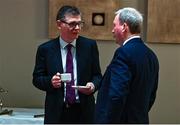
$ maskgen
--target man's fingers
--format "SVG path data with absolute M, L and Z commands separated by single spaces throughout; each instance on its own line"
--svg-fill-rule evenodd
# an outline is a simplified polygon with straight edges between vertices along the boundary
M 51 81 L 54 88 L 58 88 L 61 87 L 61 83 L 60 74 L 61 73 L 57 72 L 56 75 L 53 76 Z
M 58 76 L 60 76 L 60 73 L 58 72 L 55 74 Z

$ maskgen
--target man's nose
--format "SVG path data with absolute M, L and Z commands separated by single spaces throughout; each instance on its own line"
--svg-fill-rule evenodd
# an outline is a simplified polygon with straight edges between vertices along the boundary
M 80 25 L 78 24 L 76 24 L 75 29 L 80 29 Z

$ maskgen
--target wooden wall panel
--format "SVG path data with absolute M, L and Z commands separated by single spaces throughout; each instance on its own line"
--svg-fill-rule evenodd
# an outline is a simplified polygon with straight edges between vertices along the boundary
M 148 0 L 148 5 L 147 30 L 147 40 L 148 42 L 161 43 L 180 43 L 180 0 Z
M 57 14 L 58 9 L 63 5 L 74 5 L 78 7 L 81 11 L 83 15 L 83 19 L 85 22 L 85 24 L 83 28 L 82 27 L 81 35 L 84 35 L 97 40 L 112 40 L 114 39 L 112 34 L 111 32 L 113 25 L 113 21 L 115 14 L 114 14 L 120 7 L 120 1 L 118 0 L 49 0 L 49 38 L 53 38 L 57 36 L 58 35 L 58 31 L 56 27 L 56 23 L 55 19 Z M 104 13 L 104 25 L 93 25 L 92 23 L 93 17 L 93 13 Z M 101 21 L 101 17 L 100 19 L 98 15 L 97 17 L 97 21 Z

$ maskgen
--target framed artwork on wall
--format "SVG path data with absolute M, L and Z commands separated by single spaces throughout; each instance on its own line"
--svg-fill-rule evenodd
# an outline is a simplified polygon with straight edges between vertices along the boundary
M 147 26 L 147 40 L 148 42 L 157 43 L 180 43 L 180 9 L 179 4 L 180 6 L 180 0 L 172 0 L 174 1 L 168 0 L 148 0 L 148 7 Z
M 49 0 L 49 38 L 54 38 L 58 36 L 58 32 L 56 24 L 56 16 L 58 11 L 61 6 L 66 5 L 72 5 L 78 7 L 82 13 L 82 19 L 85 23 L 80 34 L 97 40 L 114 40 L 113 36 L 111 32 L 113 27 L 113 21 L 115 14 L 115 13 L 120 7 L 120 1 L 118 0 Z

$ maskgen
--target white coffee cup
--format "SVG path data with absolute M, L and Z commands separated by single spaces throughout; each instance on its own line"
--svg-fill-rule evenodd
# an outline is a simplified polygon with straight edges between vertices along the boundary
M 71 73 L 63 73 L 62 75 L 61 73 L 61 78 L 62 82 L 70 82 L 71 80 Z

